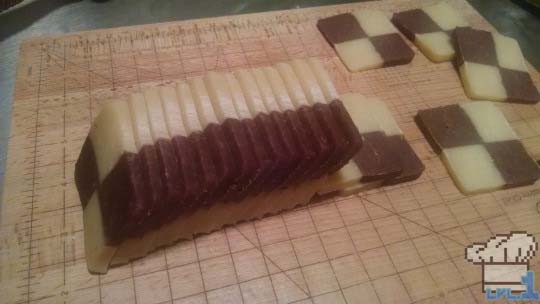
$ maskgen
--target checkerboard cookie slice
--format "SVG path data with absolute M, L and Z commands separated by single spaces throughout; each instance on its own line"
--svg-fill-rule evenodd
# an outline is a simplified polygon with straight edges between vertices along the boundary
M 434 149 L 441 157 L 454 181 L 460 190 L 465 193 L 473 193 L 489 191 L 504 188 L 509 188 L 532 184 L 540 177 L 540 167 L 528 154 L 502 113 L 493 103 L 486 101 L 477 101 L 418 111 L 416 118 L 420 128 Z
M 363 145 L 351 160 L 337 172 L 329 176 L 324 189 L 318 193 L 338 192 L 342 195 L 348 195 L 383 184 L 387 185 L 414 180 L 421 175 L 425 167 L 404 137 L 401 130 L 393 118 L 391 113 L 384 103 L 374 98 L 367 98 L 359 94 L 346 94 L 341 96 L 341 100 L 349 113 L 361 135 Z
M 491 32 L 464 27 L 454 30 L 454 42 L 456 49 L 456 62 L 466 94 L 473 99 L 482 99 L 532 104 L 540 101 L 540 96 L 530 76 L 518 43 L 515 39 Z
M 414 53 L 401 36 L 383 12 L 379 11 L 361 9 L 350 13 L 342 14 L 319 20 L 317 26 L 326 39 L 334 48 L 344 64 L 352 72 L 390 66 L 405 64 L 409 63 L 414 56 Z
M 419 9 L 415 9 L 394 14 L 391 20 L 397 28 L 421 50 L 423 54 L 432 61 L 437 62 L 449 61 L 454 57 L 455 52 L 451 42 L 451 33 L 456 27 L 468 25 L 465 19 L 452 7 L 443 1 L 437 4 Z

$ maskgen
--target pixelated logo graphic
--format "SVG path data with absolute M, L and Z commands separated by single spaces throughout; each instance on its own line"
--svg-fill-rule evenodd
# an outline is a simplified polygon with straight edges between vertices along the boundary
M 532 235 L 521 231 L 507 234 L 499 234 L 492 237 L 484 243 L 474 243 L 465 248 L 465 257 L 467 261 L 476 265 L 481 265 L 482 277 L 482 287 L 488 301 L 505 298 L 508 300 L 527 300 L 540 301 L 540 292 L 534 291 L 535 281 L 534 272 L 529 270 L 529 263 L 538 249 L 538 244 Z

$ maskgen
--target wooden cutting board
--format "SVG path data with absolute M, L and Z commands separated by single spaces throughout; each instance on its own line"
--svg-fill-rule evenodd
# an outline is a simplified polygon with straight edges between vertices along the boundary
M 417 110 L 466 100 L 458 76 L 450 63 L 433 64 L 417 51 L 412 64 L 351 74 L 344 67 L 314 26 L 318 18 L 362 7 L 381 9 L 389 13 L 428 4 L 434 1 L 383 1 L 129 27 L 31 39 L 21 45 L 18 65 L 0 229 L 0 302 L 17 303 L 132 303 L 217 303 L 296 302 L 300 303 L 414 302 L 422 300 L 458 303 L 482 300 L 480 268 L 464 261 L 464 247 L 473 242 L 483 242 L 496 233 L 525 230 L 539 237 L 540 217 L 535 206 L 540 200 L 539 185 L 466 197 L 458 192 L 441 162 L 427 144 L 412 119 Z M 87 273 L 84 256 L 82 212 L 73 179 L 74 164 L 92 120 L 104 102 L 150 86 L 205 73 L 209 70 L 231 70 L 242 67 L 267 65 L 288 59 L 321 56 L 341 93 L 352 91 L 379 97 L 389 105 L 402 129 L 426 165 L 426 172 L 419 180 L 401 186 L 389 187 L 346 198 L 337 198 L 258 221 L 245 223 L 169 247 L 130 264 L 112 269 L 107 275 L 95 276 Z M 530 153 L 540 160 L 540 106 L 500 104 L 507 118 L 523 139 Z M 464 0 L 448 1 L 464 14 L 474 27 L 493 29 Z M 538 87 L 539 75 L 535 71 L 533 77 Z M 534 258 L 530 268 L 539 269 Z

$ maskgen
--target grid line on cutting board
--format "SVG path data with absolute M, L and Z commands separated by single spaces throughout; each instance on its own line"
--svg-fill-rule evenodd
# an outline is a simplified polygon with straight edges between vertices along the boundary
M 315 28 L 316 19 L 362 7 L 397 11 L 425 5 L 422 1 L 384 1 L 140 26 L 34 39 L 22 43 L 18 65 L 0 233 L 2 247 L 0 293 L 8 302 L 21 303 L 77 302 L 88 303 L 132 302 L 141 303 L 213 303 L 217 301 L 254 302 L 272 301 L 282 303 L 306 301 L 352 302 L 360 298 L 386 303 L 394 300 L 382 290 L 392 287 L 398 295 L 413 302 L 443 298 L 449 301 L 482 300 L 478 278 L 481 270 L 464 262 L 463 247 L 474 241 L 484 241 L 493 234 L 516 228 L 540 236 L 536 204 L 540 199 L 538 185 L 468 197 L 462 196 L 453 184 L 440 160 L 423 138 L 412 118 L 418 109 L 450 104 L 466 99 L 458 77 L 450 63 L 433 64 L 414 48 L 416 56 L 411 64 L 350 74 Z M 146 87 L 203 74 L 208 70 L 229 71 L 243 67 L 255 67 L 307 56 L 321 56 L 340 94 L 351 91 L 381 98 L 386 102 L 412 146 L 426 165 L 426 172 L 418 181 L 362 193 L 358 196 L 331 199 L 262 220 L 242 224 L 156 251 L 147 257 L 113 269 L 107 275 L 91 276 L 86 270 L 80 205 L 73 181 L 74 163 L 92 120 L 104 102 L 111 98 L 123 98 Z M 534 157 L 540 159 L 540 106 L 501 104 L 501 108 Z M 465 14 L 475 27 L 492 29 L 464 0 L 448 1 Z M 441 273 L 451 274 L 447 280 L 441 280 Z M 531 73 L 538 87 L 538 73 Z M 538 270 L 538 262 L 530 268 Z

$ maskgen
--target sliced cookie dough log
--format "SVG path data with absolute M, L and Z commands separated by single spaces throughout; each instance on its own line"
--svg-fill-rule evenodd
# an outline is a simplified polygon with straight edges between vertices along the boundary
M 199 192 L 193 192 L 194 198 L 191 209 L 197 209 L 204 205 L 211 204 L 211 195 L 215 192 L 219 185 L 220 181 L 217 170 L 212 154 L 209 148 L 208 140 L 203 133 L 203 125 L 200 121 L 192 92 L 188 84 L 184 82 L 179 82 L 176 86 L 176 90 L 179 97 L 181 111 L 184 124 L 188 136 L 186 141 L 182 138 L 174 137 L 173 140 L 178 158 L 182 160 L 182 156 L 185 152 L 191 158 L 195 158 L 195 170 L 191 172 L 201 172 L 200 175 L 195 174 L 191 177 L 201 176 L 200 183 L 194 183 L 198 188 Z
M 240 200 L 249 194 L 253 183 L 260 174 L 260 168 L 253 150 L 253 146 L 249 139 L 247 130 L 245 125 L 240 121 L 233 102 L 231 93 L 224 74 L 214 72 L 210 72 L 204 77 L 204 81 L 210 95 L 210 101 L 211 101 L 218 119 L 224 131 L 225 139 L 229 144 L 233 157 L 237 163 L 237 173 L 236 183 L 238 187 L 229 189 L 225 196 L 225 200 Z
M 348 69 L 352 72 L 390 66 L 405 64 L 409 63 L 414 56 L 414 53 L 382 11 L 361 9 L 350 13 L 346 13 L 319 20 L 317 26 L 325 38 L 334 48 L 342 61 Z
M 130 117 L 128 104 L 124 100 L 107 103 L 96 118 L 90 131 L 87 150 L 80 151 L 82 155 L 76 164 L 76 182 L 81 181 L 77 178 L 77 174 L 82 174 L 82 168 L 95 168 L 99 186 L 93 193 L 85 205 L 83 201 L 83 214 L 85 230 L 85 253 L 89 272 L 103 272 L 108 268 L 110 261 L 116 250 L 116 246 L 125 236 L 136 228 L 137 223 L 142 222 L 145 218 L 146 208 L 145 186 L 142 180 L 142 167 L 138 156 Z M 94 158 L 95 164 L 83 164 L 79 162 Z M 84 156 L 83 153 L 94 153 L 93 157 Z M 79 189 L 84 185 L 78 185 Z
M 224 199 L 229 199 L 223 196 L 230 191 L 242 188 L 242 185 L 238 184 L 237 177 L 238 168 L 237 163 L 239 160 L 235 159 L 229 144 L 225 139 L 224 131 L 220 125 L 215 113 L 202 77 L 196 77 L 188 80 L 189 85 L 191 90 L 194 102 L 203 130 L 204 137 L 206 138 L 208 146 L 204 148 L 209 150 L 213 160 L 217 175 L 217 187 L 207 200 L 207 204 L 211 204 Z
M 318 81 L 310 67 L 307 61 L 298 59 L 291 62 L 291 66 L 303 90 L 308 101 L 314 109 L 317 117 L 331 141 L 333 146 L 335 146 L 333 163 L 328 168 L 326 173 L 332 173 L 336 171 L 349 161 L 358 150 L 361 144 L 361 139 L 357 130 L 348 114 L 343 108 L 340 100 L 326 100 Z M 284 66 L 283 71 L 288 70 Z
M 315 151 L 311 144 L 310 139 L 307 134 L 307 127 L 302 124 L 297 116 L 288 114 L 283 111 L 278 103 L 273 89 L 269 79 L 262 68 L 253 68 L 251 71 L 261 94 L 262 99 L 273 120 L 276 121 L 281 135 L 290 148 L 298 157 L 298 163 L 296 168 L 292 171 L 284 182 L 286 184 L 299 183 L 309 177 L 309 171 L 313 166 L 317 156 Z
M 299 156 L 295 150 L 292 142 L 285 142 L 286 138 L 281 137 L 280 129 L 284 127 L 277 124 L 285 124 L 281 120 L 276 121 L 270 116 L 262 98 L 260 91 L 253 75 L 250 71 L 246 69 L 235 71 L 235 76 L 239 82 L 244 94 L 246 103 L 254 120 L 257 124 L 268 144 L 268 150 L 275 162 L 274 172 L 269 176 L 273 177 L 268 181 L 267 190 L 271 190 L 280 187 L 286 187 L 285 181 L 290 173 L 294 171 L 298 165 Z
M 456 62 L 465 92 L 472 99 L 501 101 L 530 104 L 536 104 L 540 99 L 540 95 L 530 76 L 518 43 L 515 39 L 486 31 L 473 29 L 468 26 L 454 30 L 454 42 L 456 49 Z
M 534 183 L 540 176 L 540 168 L 528 154 L 516 135 L 509 125 L 501 111 L 492 103 L 484 101 L 479 101 L 418 111 L 417 120 L 422 131 L 434 149 L 441 157 L 458 188 L 465 194 L 490 191 L 503 188 L 510 188 Z
M 273 91 L 280 110 L 287 116 L 290 128 L 295 130 L 296 137 L 300 144 L 304 145 L 304 150 L 312 151 L 314 155 L 312 162 L 306 169 L 304 178 L 317 178 L 324 174 L 332 150 L 328 138 L 316 118 L 312 109 L 306 107 L 301 115 L 295 107 L 290 97 L 286 86 L 278 71 L 273 67 L 263 67 L 263 71 L 268 80 Z
M 455 51 L 451 41 L 451 33 L 457 27 L 467 26 L 468 24 L 461 14 L 445 2 L 440 3 L 422 8 L 395 13 L 392 18 L 392 21 L 401 32 L 419 48 L 426 57 L 435 62 L 440 62 L 452 60 L 455 55 Z

